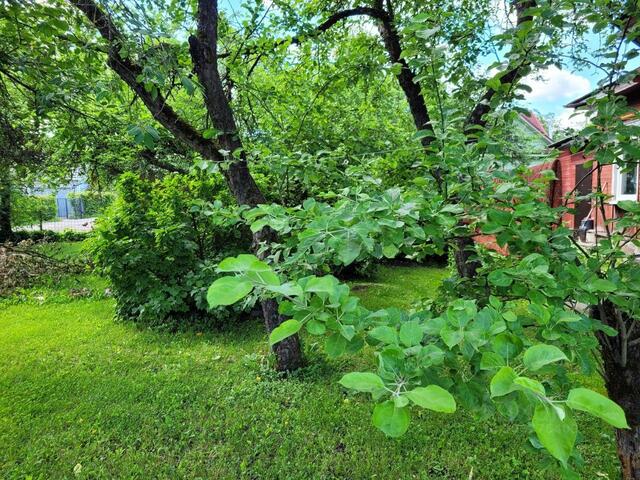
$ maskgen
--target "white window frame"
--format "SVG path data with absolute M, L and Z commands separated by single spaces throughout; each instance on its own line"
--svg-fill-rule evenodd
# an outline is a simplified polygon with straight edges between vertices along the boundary
M 636 168 L 636 192 L 632 194 L 622 194 L 621 190 L 623 182 L 622 181 L 622 174 L 621 170 L 618 165 L 612 164 L 613 171 L 612 180 L 612 190 L 613 196 L 609 203 L 616 204 L 620 201 L 627 201 L 625 200 L 638 201 L 638 188 L 640 177 L 640 172 L 637 165 Z

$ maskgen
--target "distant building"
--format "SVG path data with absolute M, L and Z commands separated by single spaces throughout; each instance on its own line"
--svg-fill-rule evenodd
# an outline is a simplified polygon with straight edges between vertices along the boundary
M 30 195 L 41 196 L 54 196 L 56 204 L 56 216 L 63 219 L 76 218 L 83 218 L 84 214 L 84 201 L 80 198 L 70 198 L 71 194 L 79 193 L 89 189 L 89 185 L 85 176 L 78 174 L 74 174 L 70 181 L 66 184 L 55 188 L 50 188 L 41 186 L 37 186 L 28 192 Z
M 592 167 L 586 168 L 583 163 L 593 159 L 581 150 L 573 152 L 571 147 L 578 144 L 580 138 L 569 137 L 548 145 L 549 147 L 561 151 L 556 159 L 550 162 L 534 167 L 536 171 L 551 169 L 556 173 L 557 180 L 553 181 L 550 187 L 548 201 L 553 206 L 561 206 L 569 195 L 582 196 L 592 193 L 597 187 L 597 177 L 591 173 Z M 625 200 L 640 201 L 640 193 L 638 183 L 639 174 L 638 166 L 631 172 L 622 172 L 617 165 L 602 165 L 601 182 L 603 192 L 609 196 L 605 206 L 605 214 L 607 219 L 619 218 L 624 213 L 617 205 L 619 201 Z M 604 220 L 601 213 L 594 209 L 590 200 L 574 201 L 570 199 L 567 206 L 575 209 L 575 213 L 566 213 L 563 217 L 563 222 L 570 228 L 578 229 L 583 219 L 593 220 L 595 233 L 602 233 L 604 229 Z M 632 82 L 615 86 L 615 94 L 626 97 L 629 107 L 640 108 L 640 77 L 636 77 Z M 569 103 L 564 107 L 576 109 L 586 106 L 588 98 L 602 94 L 599 89 Z M 637 115 L 632 115 L 627 119 L 622 119 L 629 123 L 640 123 Z

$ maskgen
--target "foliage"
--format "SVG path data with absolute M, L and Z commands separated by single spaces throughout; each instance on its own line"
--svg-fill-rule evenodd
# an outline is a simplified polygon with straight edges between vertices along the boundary
M 13 233 L 14 241 L 18 242 L 26 240 L 29 240 L 40 243 L 51 243 L 63 241 L 74 242 L 79 242 L 88 238 L 91 232 L 85 232 L 70 230 L 65 230 L 61 232 L 49 230 L 19 230 Z
M 41 225 L 43 222 L 55 219 L 57 214 L 56 202 L 54 196 L 48 196 L 14 195 L 12 207 L 12 224 L 16 226 L 27 225 Z
M 631 258 L 620 253 L 616 245 L 601 246 L 599 255 L 617 255 L 616 270 L 599 271 L 589 262 L 581 262 L 582 251 L 572 242 L 572 231 L 555 223 L 565 209 L 554 209 L 539 200 L 542 191 L 524 177 L 487 186 L 466 213 L 467 228 L 495 235 L 499 245 L 508 247 L 510 255 L 488 254 L 483 259 L 483 269 L 477 278 L 461 280 L 456 297 L 418 311 L 380 310 L 371 313 L 350 295 L 349 288 L 331 276 L 277 276 L 268 265 L 247 254 L 221 261 L 218 270 L 236 274 L 216 280 L 208 291 L 211 305 L 233 303 L 253 291 L 262 297 L 280 298 L 280 312 L 291 318 L 271 333 L 272 344 L 305 328 L 309 334 L 326 336 L 325 350 L 330 357 L 357 351 L 367 343 L 377 349 L 378 373 L 346 374 L 343 386 L 370 393 L 376 404 L 373 414 L 374 425 L 393 438 L 404 433 L 408 427 L 410 405 L 452 413 L 456 402 L 484 417 L 497 412 L 511 420 L 531 424 L 533 444 L 543 447 L 571 473 L 570 462 L 581 462 L 574 449 L 577 432 L 573 410 L 586 411 L 621 429 L 628 426 L 623 411 L 612 401 L 577 386 L 570 380 L 568 364 L 588 374 L 595 369 L 592 353 L 599 346 L 594 335 L 615 337 L 618 333 L 606 323 L 591 317 L 578 306 L 608 301 L 620 305 L 631 318 L 637 317 L 638 271 Z M 397 252 L 407 241 L 412 247 L 417 236 L 409 224 L 394 237 L 368 236 L 371 231 L 379 232 L 384 223 L 406 219 L 395 209 L 368 208 L 366 201 L 363 207 L 376 226 L 364 236 L 342 234 L 325 221 L 317 231 L 313 222 L 298 224 L 295 210 L 289 221 L 282 217 L 276 229 L 298 228 L 298 244 L 284 254 L 283 266 L 292 257 L 296 265 L 323 249 L 311 249 L 303 240 L 308 236 L 334 253 L 334 260 L 347 263 L 358 257 L 351 252 L 373 254 L 395 244 Z M 422 213 L 428 226 L 441 216 L 440 229 L 422 228 L 422 237 L 442 243 L 455 231 L 459 231 L 461 208 L 426 209 L 433 203 L 415 201 L 410 206 L 399 204 L 417 226 Z M 324 207 L 326 218 L 339 218 L 345 202 Z M 345 217 L 357 226 L 363 221 L 349 211 Z M 637 222 L 632 211 L 625 219 L 625 225 Z M 586 404 L 573 401 L 576 397 L 588 398 Z M 416 194 L 407 192 L 408 198 L 419 198 Z M 314 203 L 306 202 L 307 211 Z
M 249 246 L 248 236 L 232 210 L 224 208 L 219 201 L 210 202 L 217 194 L 219 187 L 215 182 L 201 178 L 172 175 L 155 182 L 148 182 L 132 174 L 122 175 L 117 187 L 117 198 L 112 206 L 98 222 L 91 248 L 98 266 L 110 280 L 119 316 L 144 322 L 161 324 L 169 319 L 204 316 L 222 320 L 241 312 L 241 308 L 208 310 L 205 295 L 208 284 L 217 277 L 214 264 L 223 256 Z
M 83 216 L 87 217 L 96 217 L 103 213 L 108 206 L 114 201 L 116 195 L 112 192 L 100 192 L 89 190 L 76 193 L 70 193 L 68 197 L 74 205 L 82 201 Z

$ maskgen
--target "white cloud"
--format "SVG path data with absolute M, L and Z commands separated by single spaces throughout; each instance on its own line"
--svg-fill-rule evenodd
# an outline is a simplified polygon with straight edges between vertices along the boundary
M 554 128 L 561 129 L 571 128 L 579 130 L 585 127 L 587 122 L 587 118 L 584 112 L 575 112 L 571 109 L 566 109 L 559 114 L 555 116 L 554 123 Z
M 525 95 L 526 100 L 533 102 L 540 102 L 565 103 L 588 93 L 592 90 L 591 83 L 587 78 L 571 72 L 557 68 L 556 66 L 551 66 L 546 69 L 525 78 L 523 83 L 527 84 L 533 91 Z

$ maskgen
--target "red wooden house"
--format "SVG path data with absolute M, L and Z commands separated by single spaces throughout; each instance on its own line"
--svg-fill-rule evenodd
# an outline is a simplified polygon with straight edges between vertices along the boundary
M 549 202 L 554 206 L 559 206 L 567 202 L 567 206 L 575 208 L 575 213 L 566 213 L 563 217 L 564 224 L 570 228 L 579 229 L 582 220 L 587 219 L 593 220 L 593 228 L 590 236 L 604 233 L 604 224 L 602 212 L 592 208 L 590 200 L 574 201 L 573 197 L 587 194 L 595 190 L 597 186 L 597 180 L 595 175 L 589 173 L 593 167 L 587 168 L 583 165 L 588 159 L 581 151 L 573 152 L 571 147 L 578 139 L 574 137 L 569 137 L 549 145 L 549 147 L 560 151 L 555 161 L 533 167 L 534 173 L 547 169 L 555 170 L 557 179 L 550 185 L 549 194 Z M 637 165 L 635 171 L 629 172 L 623 172 L 615 165 L 606 165 L 602 167 L 601 182 L 603 192 L 610 196 L 605 205 L 605 214 L 607 219 L 619 218 L 623 213 L 617 206 L 618 202 L 624 200 L 640 201 L 640 192 L 638 188 L 639 171 Z M 636 77 L 631 83 L 618 85 L 615 90 L 616 94 L 626 97 L 629 106 L 640 109 L 640 77 Z M 598 90 L 565 104 L 566 108 L 578 109 L 586 107 L 588 97 L 600 94 Z M 633 116 L 627 121 L 632 122 L 638 122 L 637 116 Z

